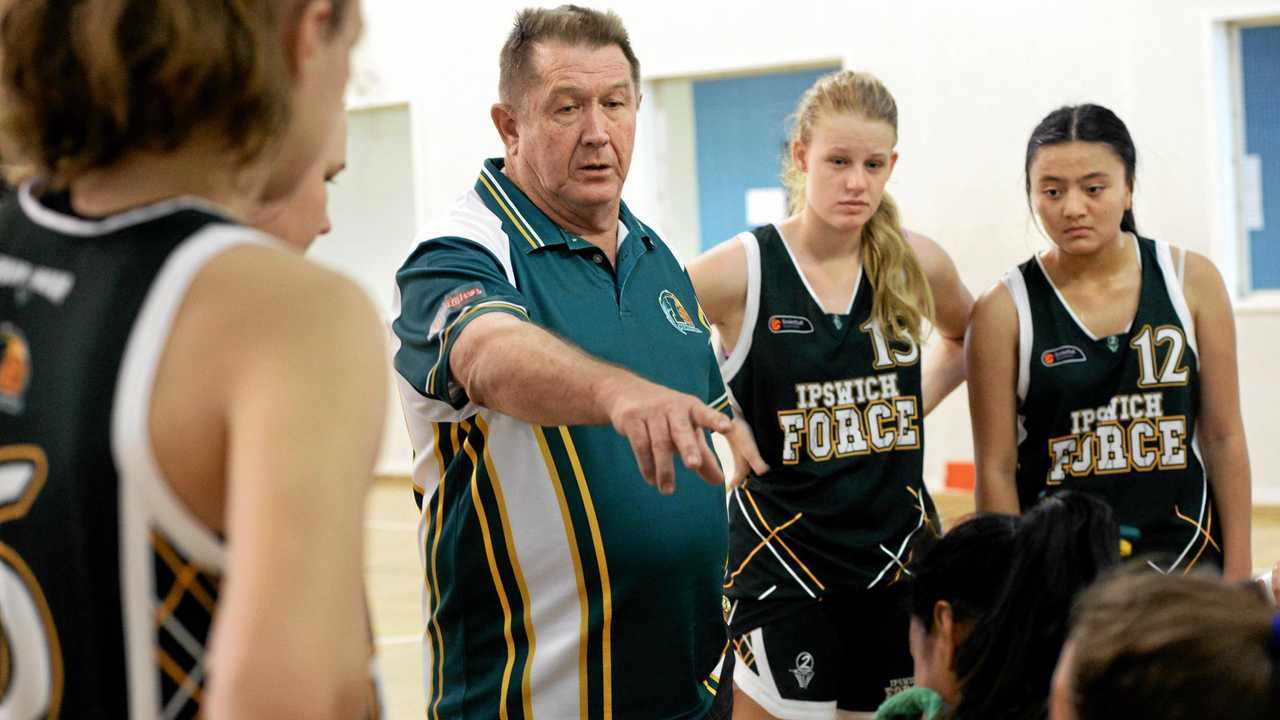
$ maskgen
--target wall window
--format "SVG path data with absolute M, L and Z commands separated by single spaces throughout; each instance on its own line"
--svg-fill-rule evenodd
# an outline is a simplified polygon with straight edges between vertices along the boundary
M 698 206 L 701 247 L 706 249 L 756 225 L 777 221 L 785 217 L 785 202 L 780 179 L 782 158 L 786 148 L 787 120 L 804 92 L 817 78 L 840 68 L 833 66 L 814 69 L 692 81 L 696 151 Z
M 1238 208 L 1243 241 L 1241 283 L 1246 291 L 1280 291 L 1280 24 L 1239 28 L 1238 35 L 1242 126 Z

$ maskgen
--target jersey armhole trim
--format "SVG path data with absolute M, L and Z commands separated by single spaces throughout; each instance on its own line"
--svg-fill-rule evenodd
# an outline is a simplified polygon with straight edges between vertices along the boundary
M 742 245 L 746 255 L 747 275 L 747 287 L 743 315 L 738 337 L 728 358 L 721 361 L 721 371 L 724 382 L 728 383 L 735 377 L 745 363 L 751 346 L 759 311 L 761 287 L 761 265 L 758 241 L 752 232 L 742 232 L 735 237 Z M 723 353 L 717 348 L 717 360 L 724 358 Z
M 1188 344 L 1195 354 L 1197 369 L 1199 365 L 1199 354 L 1194 321 L 1185 297 L 1180 270 L 1185 261 L 1187 250 L 1182 248 L 1179 267 L 1175 268 L 1170 245 L 1166 242 L 1156 240 L 1154 244 L 1158 263 L 1163 276 L 1170 301 L 1180 321 Z
M 1016 267 L 1006 273 L 1003 281 L 1013 300 L 1018 320 L 1018 351 L 1017 398 L 1020 408 L 1026 401 L 1029 389 L 1030 375 L 1030 364 L 1034 334 L 1028 293 L 1021 269 Z
M 165 261 L 147 294 L 127 342 L 116 386 L 111 431 L 112 452 L 119 472 L 122 492 L 131 491 L 142 504 L 143 518 L 136 518 L 164 531 L 187 558 L 209 569 L 220 572 L 224 569 L 225 552 L 222 542 L 213 531 L 200 522 L 175 493 L 164 476 L 154 453 L 149 428 L 150 405 L 160 358 L 168 342 L 174 320 L 193 281 L 210 260 L 233 247 L 250 244 L 273 245 L 276 241 L 255 231 L 235 225 L 215 224 L 204 228 L 182 242 Z

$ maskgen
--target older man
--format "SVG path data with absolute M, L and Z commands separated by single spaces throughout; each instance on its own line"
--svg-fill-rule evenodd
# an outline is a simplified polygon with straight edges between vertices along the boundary
M 726 642 L 720 605 L 727 530 L 720 471 L 705 430 L 728 430 L 727 399 L 709 343 L 710 333 L 686 274 L 659 236 L 630 212 L 620 198 L 631 158 L 639 96 L 637 61 L 618 17 L 565 5 L 557 10 L 523 10 L 501 53 L 500 101 L 490 114 L 506 149 L 505 158 L 485 161 L 474 186 L 447 215 L 428 227 L 397 276 L 399 310 L 395 364 L 416 454 L 414 474 L 423 511 L 421 546 L 426 574 L 427 708 L 429 717 L 698 718 L 706 713 L 716 689 L 715 672 Z

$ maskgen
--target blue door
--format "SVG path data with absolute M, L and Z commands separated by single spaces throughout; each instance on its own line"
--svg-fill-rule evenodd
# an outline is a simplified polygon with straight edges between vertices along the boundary
M 693 82 L 698 194 L 702 249 L 709 248 L 748 228 L 747 191 L 756 190 L 756 197 L 769 199 L 771 189 L 781 189 L 781 163 L 786 149 L 787 121 L 802 95 L 818 78 L 840 68 L 834 67 Z
M 1246 185 L 1256 185 L 1260 180 L 1260 198 L 1244 209 L 1249 238 L 1248 249 L 1251 267 L 1250 285 L 1253 290 L 1280 290 L 1280 26 L 1245 28 L 1241 32 L 1241 52 L 1245 123 L 1245 159 L 1244 168 Z

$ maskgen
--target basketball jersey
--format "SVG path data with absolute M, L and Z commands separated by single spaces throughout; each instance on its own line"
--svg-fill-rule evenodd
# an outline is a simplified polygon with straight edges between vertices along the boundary
M 1049 278 L 1038 255 L 1009 272 L 1003 279 L 1014 300 L 1019 322 L 1017 490 L 1024 512 L 1046 493 L 1065 488 L 1090 492 L 1108 501 L 1117 515 L 1126 552 L 1149 557 L 1152 566 L 1164 572 L 1187 571 L 1201 561 L 1221 565 L 1221 530 L 1196 438 L 1199 398 L 1198 358 L 1195 330 L 1168 244 L 1135 237 L 1135 248 L 1141 268 L 1141 286 L 1136 315 L 1127 332 L 1098 338 L 1086 329 Z
M 935 508 L 922 480 L 923 441 L 920 354 L 917 343 L 889 343 L 872 318 L 873 285 L 865 275 L 860 275 L 847 312 L 834 315 L 824 312 L 780 233 L 771 224 L 739 235 L 748 259 L 748 295 L 740 338 L 721 368 L 746 421 L 750 423 L 762 457 L 771 469 L 762 476 L 752 475 L 729 495 L 730 551 L 724 591 L 728 597 L 754 600 L 819 598 L 829 593 L 886 586 L 904 578 L 910 559 L 912 537 L 938 528 Z
M 170 200 L 95 221 L 74 216 L 65 193 L 38 199 L 28 184 L 0 207 L 0 718 L 77 717 L 185 718 L 199 715 L 208 662 L 206 648 L 225 561 L 223 539 L 194 518 L 164 480 L 151 449 L 148 416 L 155 373 L 174 318 L 189 285 L 208 260 L 234 245 L 272 241 L 259 233 L 231 223 L 212 207 L 195 200 Z

